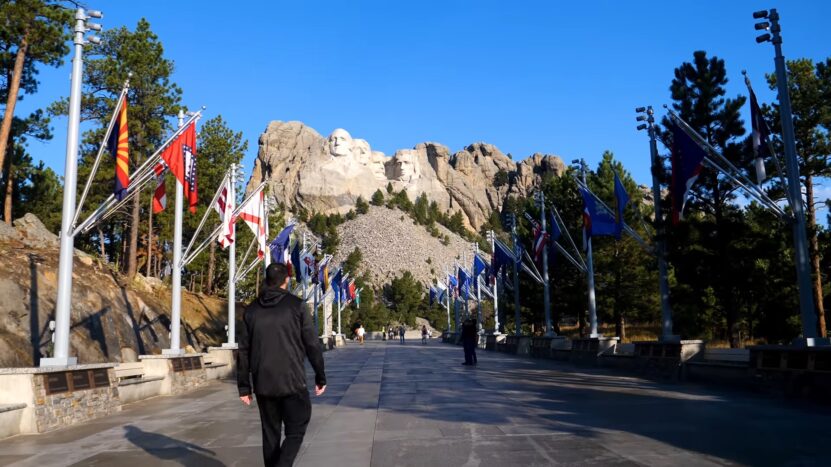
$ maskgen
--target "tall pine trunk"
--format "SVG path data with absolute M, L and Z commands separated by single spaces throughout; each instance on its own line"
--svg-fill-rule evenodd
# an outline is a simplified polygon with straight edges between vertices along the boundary
M 209 259 L 207 277 L 207 282 L 204 290 L 207 295 L 212 295 L 213 293 L 214 277 L 215 273 L 216 251 L 216 241 L 211 241 L 209 253 Z
M 150 201 L 150 206 L 148 209 L 148 230 L 147 253 L 146 277 L 152 277 L 152 270 L 153 258 L 152 254 L 153 248 L 153 204 L 153 197 L 151 194 Z
M 810 174 L 805 177 L 806 197 L 806 217 L 809 235 L 809 253 L 812 266 L 814 298 L 817 316 L 818 330 L 819 337 L 826 337 L 826 324 L 823 300 L 823 291 L 818 238 L 817 234 L 816 215 L 816 211 L 814 203 L 814 195 L 813 178 Z
M 5 161 L 14 113 L 19 91 L 22 74 L 25 60 L 28 49 L 28 30 L 24 35 L 16 54 L 13 70 L 9 84 L 7 102 L 2 122 L 0 125 L 0 170 L 5 167 Z M 6 209 L 7 215 L 3 218 L 7 224 L 11 225 L 11 200 L 9 200 Z M 13 185 L 11 175 L 7 179 L 7 185 Z M 11 164 L 9 164 L 9 172 L 11 172 Z
M 104 236 L 104 232 L 100 225 L 97 228 L 99 244 L 99 251 L 102 258 L 106 257 L 106 245 Z
M 4 198 L 4 219 L 7 224 L 11 224 L 12 220 L 12 210 L 14 186 L 14 170 L 11 159 L 9 159 L 7 172 L 8 176 L 6 178 L 6 186 Z
M 137 272 L 138 239 L 140 226 L 140 196 L 135 196 L 132 201 L 132 206 L 130 220 L 129 241 L 127 262 L 126 275 L 129 280 L 132 280 L 135 276 Z

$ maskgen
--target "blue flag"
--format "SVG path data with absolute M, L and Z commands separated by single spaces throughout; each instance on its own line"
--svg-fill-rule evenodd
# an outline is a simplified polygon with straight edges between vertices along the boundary
M 292 249 L 291 256 L 291 263 L 293 267 L 297 281 L 302 281 L 303 279 L 301 270 L 300 247 L 299 242 L 295 242 L 294 248 Z
M 595 236 L 615 236 L 617 232 L 617 225 L 615 217 L 604 209 L 599 209 L 593 194 L 583 188 L 579 188 L 584 201 L 584 209 L 583 216 L 585 233 L 588 237 Z
M 494 276 L 498 275 L 501 270 L 504 279 L 507 272 L 504 266 L 512 265 L 514 258 L 513 254 L 508 250 L 503 247 L 501 243 L 495 242 L 495 249 L 492 261 L 492 273 Z
M 616 202 L 616 217 L 615 236 L 619 241 L 625 221 L 624 218 L 625 209 L 629 201 L 629 197 L 624 186 L 617 173 L 615 173 L 614 180 L 614 191 Z
M 273 262 L 281 264 L 291 264 L 291 260 L 289 250 L 290 236 L 296 224 L 292 224 L 281 230 L 281 231 L 275 239 L 271 242 L 270 247 Z
M 331 281 L 331 286 L 333 293 L 334 298 L 337 299 L 340 297 L 341 279 L 341 270 L 338 270 L 336 274 L 332 277 Z
M 467 272 L 463 268 L 459 267 L 458 270 L 458 275 L 459 291 L 460 295 L 464 297 L 465 300 L 469 299 L 470 289 L 471 283 L 471 279 Z
M 673 122 L 671 127 L 673 135 L 671 162 L 672 174 L 670 186 L 670 192 L 672 200 L 672 224 L 678 224 L 683 217 L 683 212 L 686 202 L 687 194 L 701 173 L 703 161 L 706 156 L 705 151 L 685 132 L 679 126 Z

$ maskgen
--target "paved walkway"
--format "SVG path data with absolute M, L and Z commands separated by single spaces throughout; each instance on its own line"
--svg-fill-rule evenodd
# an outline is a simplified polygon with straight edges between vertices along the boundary
M 461 366 L 462 349 L 448 345 L 392 342 L 355 345 L 325 354 L 329 384 L 326 395 L 313 399 L 313 417 L 297 464 L 303 466 L 513 466 L 536 465 L 831 465 L 831 413 L 829 409 L 704 387 L 656 383 L 553 362 L 527 359 L 480 351 L 478 368 Z M 133 404 L 116 416 L 39 436 L 20 436 L 0 442 L 0 465 L 23 466 L 79 465 L 90 466 L 174 465 L 196 466 L 259 465 L 261 461 L 259 420 L 256 407 L 243 407 L 236 398 L 235 384 L 220 381 L 186 396 L 163 397 Z

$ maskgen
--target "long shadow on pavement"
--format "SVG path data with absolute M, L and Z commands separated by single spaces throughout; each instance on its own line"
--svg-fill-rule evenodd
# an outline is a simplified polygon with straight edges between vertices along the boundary
M 160 434 L 145 431 L 133 425 L 128 425 L 124 427 L 126 439 L 149 454 L 162 461 L 175 461 L 186 467 L 218 467 L 226 465 L 214 458 L 215 452 L 194 444 L 179 440 Z
M 479 352 L 479 364 L 476 368 L 460 367 L 462 350 L 458 347 L 431 343 L 431 345 L 385 345 L 376 426 L 376 440 L 381 432 L 398 433 L 402 440 L 422 432 L 439 433 L 448 436 L 467 433 L 503 435 L 560 434 L 595 440 L 602 445 L 613 444 L 611 451 L 626 450 L 640 439 L 653 440 L 677 448 L 724 460 L 754 465 L 821 464 L 831 436 L 818 427 L 831 426 L 831 411 L 824 407 L 806 406 L 751 394 L 693 385 L 655 382 L 598 369 L 579 368 L 559 362 L 536 360 L 487 352 Z M 315 404 L 342 404 L 341 395 L 354 382 L 360 382 L 359 373 L 380 348 L 368 345 L 363 348 L 348 347 L 327 355 L 327 373 L 333 392 L 328 398 L 316 399 Z M 417 446 L 412 446 L 414 456 L 418 455 Z M 651 445 L 643 442 L 642 449 Z

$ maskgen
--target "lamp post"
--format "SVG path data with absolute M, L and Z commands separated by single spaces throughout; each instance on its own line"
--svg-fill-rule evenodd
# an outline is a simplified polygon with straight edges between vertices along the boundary
M 753 18 L 770 20 L 756 23 L 754 29 L 769 31 L 756 38 L 757 43 L 770 42 L 774 45 L 776 77 L 780 107 L 780 113 L 788 187 L 789 200 L 793 214 L 793 232 L 803 337 L 807 346 L 815 345 L 815 339 L 819 336 L 817 327 L 817 317 L 811 285 L 806 224 L 801 189 L 799 167 L 796 153 L 791 104 L 789 96 L 785 60 L 781 50 L 782 39 L 778 13 L 776 9 L 753 12 Z
M 77 175 L 77 163 L 81 99 L 81 89 L 83 77 L 83 54 L 84 46 L 90 44 L 100 44 L 100 38 L 91 35 L 86 41 L 85 34 L 89 31 L 101 31 L 101 25 L 87 22 L 92 18 L 103 18 L 103 14 L 99 11 L 77 8 L 75 16 L 75 23 L 73 40 L 74 46 L 74 55 L 72 63 L 71 84 L 69 107 L 62 210 L 62 221 L 60 235 L 60 250 L 58 274 L 58 287 L 55 316 L 54 351 L 51 358 L 41 358 L 39 363 L 40 367 L 53 366 L 69 366 L 77 363 L 77 357 L 69 357 L 69 343 L 71 319 L 71 306 L 73 263 L 74 251 L 73 220 L 76 207 Z
M 661 320 L 662 326 L 661 341 L 678 341 L 681 337 L 673 335 L 672 313 L 669 300 L 668 269 L 666 255 L 666 237 L 661 208 L 661 194 L 659 176 L 661 164 L 658 154 L 657 143 L 657 129 L 654 124 L 654 112 L 651 106 L 636 108 L 637 117 L 635 121 L 642 122 L 637 127 L 638 131 L 647 130 L 650 142 L 651 171 L 652 173 L 654 214 L 655 218 L 654 224 L 656 233 L 655 239 L 659 273 L 659 287 L 661 306 Z

